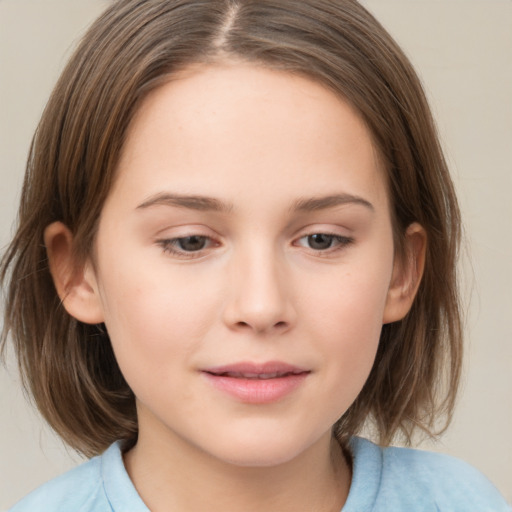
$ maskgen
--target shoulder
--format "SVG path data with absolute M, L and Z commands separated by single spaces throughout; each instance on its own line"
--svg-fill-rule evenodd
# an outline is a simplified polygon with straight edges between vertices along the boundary
M 34 512 L 43 511 L 48 512 L 70 510 L 78 512 L 93 510 L 110 512 L 110 508 L 91 508 L 97 503 L 101 502 L 102 487 L 101 470 L 101 457 L 96 457 L 90 460 L 43 485 L 31 493 L 15 505 L 9 512 Z
M 9 510 L 9 512 L 133 512 L 149 512 L 132 483 L 124 467 L 120 443 L 114 443 L 100 456 L 96 457 L 47 483 L 34 491 Z
M 385 477 L 397 481 L 408 482 L 411 487 L 419 492 L 425 490 L 440 510 L 473 510 L 494 512 L 509 510 L 504 500 L 492 483 L 474 467 L 459 459 L 446 455 L 424 451 L 404 448 L 388 448 L 383 451 Z
M 360 486 L 362 480 L 368 486 L 368 477 L 373 482 L 371 511 L 390 510 L 390 505 L 395 511 L 408 510 L 464 512 L 471 510 L 482 512 L 511 512 L 511 509 L 490 481 L 477 470 L 468 464 L 456 458 L 426 451 L 395 447 L 381 448 L 364 439 L 354 438 L 351 443 L 354 459 L 354 468 L 353 485 Z
M 83 512 L 106 512 L 130 510 L 126 508 L 125 500 L 129 500 L 135 512 L 148 510 L 142 504 L 125 471 L 119 443 L 114 443 L 105 453 L 90 460 L 43 485 L 31 493 L 14 506 L 8 512 L 60 512 L 64 511 Z

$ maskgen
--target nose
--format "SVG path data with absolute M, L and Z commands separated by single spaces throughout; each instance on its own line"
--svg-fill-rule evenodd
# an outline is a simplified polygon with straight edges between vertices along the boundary
M 230 329 L 245 330 L 260 334 L 267 333 L 281 333 L 290 329 L 296 321 L 296 313 L 292 298 L 291 284 L 285 264 L 271 248 L 264 250 L 259 248 L 233 257 L 227 304 L 224 311 L 224 320 Z

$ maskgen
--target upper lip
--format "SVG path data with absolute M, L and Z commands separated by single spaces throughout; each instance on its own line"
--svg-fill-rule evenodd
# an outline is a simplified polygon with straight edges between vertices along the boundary
M 243 378 L 273 378 L 306 373 L 310 373 L 307 369 L 279 361 L 270 361 L 265 363 L 241 362 L 226 365 L 210 367 L 203 369 L 202 371 L 213 375 Z

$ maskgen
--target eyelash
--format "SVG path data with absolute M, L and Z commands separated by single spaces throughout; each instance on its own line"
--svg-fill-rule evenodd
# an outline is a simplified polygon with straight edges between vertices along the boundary
M 220 243 L 214 241 L 211 237 L 204 235 L 187 235 L 189 236 L 158 240 L 157 242 L 163 249 L 163 251 L 181 259 L 191 259 L 203 257 L 205 251 L 212 247 L 220 245 Z M 327 249 L 314 249 L 309 247 L 317 256 L 326 257 L 338 251 L 342 250 L 354 242 L 353 238 L 326 232 L 318 232 L 304 235 L 296 240 L 293 244 L 297 244 L 299 241 L 316 236 L 329 237 L 331 244 Z M 179 249 L 179 244 L 188 239 L 196 238 L 204 241 L 207 247 L 202 247 L 197 250 L 189 251 L 183 249 Z
M 186 251 L 186 250 L 177 248 L 182 241 L 193 238 L 201 239 L 206 241 L 210 241 L 209 247 L 219 245 L 216 241 L 215 243 L 212 238 L 204 235 L 187 235 L 189 236 L 180 237 L 169 239 L 158 240 L 157 242 L 163 249 L 164 253 L 169 253 L 174 256 L 184 259 L 191 259 L 201 257 L 206 249 L 203 247 L 196 251 Z
M 345 248 L 354 242 L 354 239 L 350 237 L 338 235 L 332 233 L 324 232 L 317 232 L 300 237 L 298 241 L 305 239 L 309 239 L 316 236 L 320 236 L 329 238 L 331 242 L 331 246 L 325 249 L 317 249 L 317 250 L 310 248 L 312 250 L 319 256 L 328 256 L 332 254 Z M 333 248 L 332 243 L 335 242 L 336 244 Z

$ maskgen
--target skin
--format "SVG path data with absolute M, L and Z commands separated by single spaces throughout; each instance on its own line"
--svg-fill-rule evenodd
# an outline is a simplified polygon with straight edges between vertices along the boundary
M 117 179 L 104 206 L 92 258 L 78 272 L 72 261 L 72 233 L 60 222 L 47 227 L 45 239 L 55 283 L 68 311 L 80 321 L 106 324 L 120 368 L 136 396 L 140 431 L 138 443 L 125 457 L 126 468 L 143 500 L 153 512 L 168 510 L 220 510 L 339 511 L 349 494 L 351 467 L 330 435 L 332 426 L 354 401 L 372 369 L 382 324 L 402 319 L 411 306 L 422 273 L 425 237 L 420 225 L 411 225 L 407 232 L 407 265 L 395 258 L 386 178 L 367 129 L 358 114 L 346 103 L 315 81 L 251 65 L 230 63 L 190 69 L 149 95 L 132 123 L 120 162 Z M 215 388 L 204 375 L 204 369 L 239 362 L 281 361 L 307 370 L 307 375 L 296 389 L 272 403 L 250 404 Z M 179 199 L 175 196 L 207 196 L 216 204 Z M 336 195 L 336 200 L 311 201 Z

